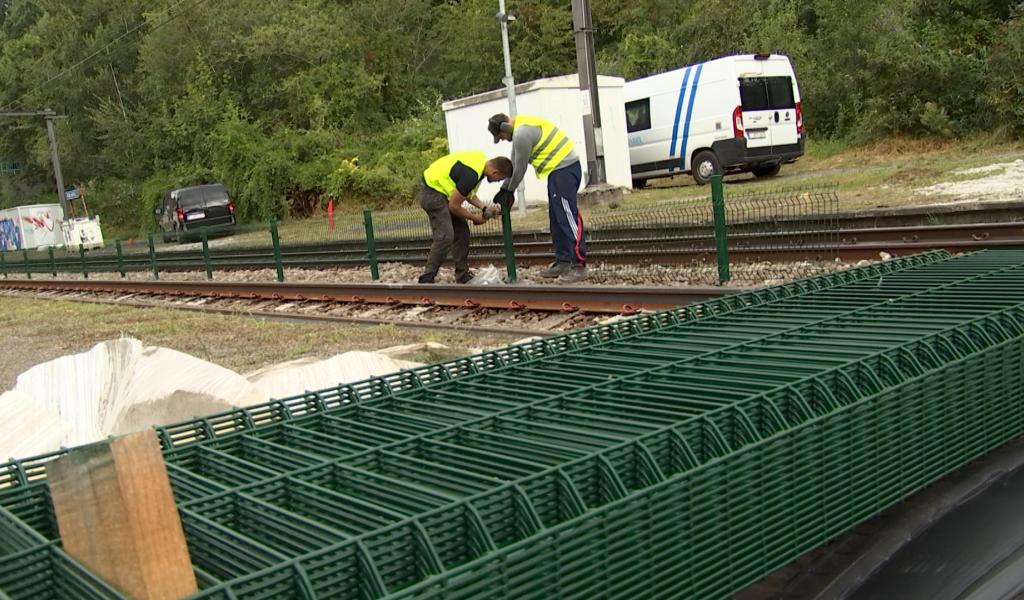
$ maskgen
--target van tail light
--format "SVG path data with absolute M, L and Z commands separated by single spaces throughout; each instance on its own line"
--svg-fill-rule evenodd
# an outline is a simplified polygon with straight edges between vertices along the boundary
M 744 137 L 744 132 L 742 106 L 736 106 L 733 112 L 733 118 L 732 116 L 734 137 Z
M 798 135 L 804 135 L 804 125 L 802 116 L 802 112 L 801 103 L 797 102 L 795 106 L 796 118 L 796 126 Z
M 176 213 L 177 211 L 177 218 L 179 222 L 184 222 L 185 220 L 185 216 L 182 208 L 178 207 Z
M 228 199 L 227 207 L 230 214 L 234 216 L 235 210 L 235 208 L 232 200 Z

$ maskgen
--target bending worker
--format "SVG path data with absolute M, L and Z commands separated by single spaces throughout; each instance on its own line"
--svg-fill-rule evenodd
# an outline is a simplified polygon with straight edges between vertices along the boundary
M 511 161 L 505 157 L 497 157 L 489 160 L 482 151 L 464 151 L 450 154 L 435 161 L 424 172 L 418 197 L 421 206 L 428 216 L 432 232 L 432 245 L 429 255 L 426 270 L 418 279 L 418 283 L 433 283 L 450 250 L 455 266 L 456 283 L 466 283 L 474 277 L 468 267 L 469 239 L 470 235 L 467 220 L 479 225 L 499 213 L 496 206 L 485 207 L 475 193 L 484 176 L 490 182 L 502 181 L 510 177 L 513 171 Z M 482 210 L 483 214 L 471 212 L 462 206 L 465 201 Z
M 503 140 L 512 142 L 513 175 L 503 185 L 494 201 L 509 209 L 514 201 L 514 192 L 524 177 L 527 162 L 531 163 L 540 179 L 547 178 L 548 206 L 550 227 L 556 260 L 538 276 L 557 279 L 566 284 L 586 279 L 586 242 L 582 219 L 577 206 L 577 193 L 581 182 L 582 174 L 579 158 L 570 139 L 553 123 L 545 119 L 519 114 L 514 119 L 500 113 L 489 118 L 488 128 L 496 143 Z

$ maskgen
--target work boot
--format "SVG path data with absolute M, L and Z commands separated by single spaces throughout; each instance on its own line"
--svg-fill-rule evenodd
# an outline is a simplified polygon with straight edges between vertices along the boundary
M 567 261 L 555 261 L 549 265 L 546 269 L 538 273 L 537 276 L 543 278 L 557 278 L 569 272 L 572 264 Z
M 420 275 L 418 279 L 418 283 L 423 284 L 431 284 L 435 283 L 435 279 L 436 273 L 425 273 Z
M 459 284 L 467 284 L 475 277 L 475 273 L 471 271 L 467 271 L 461 275 L 457 276 L 455 281 Z
M 570 284 L 584 281 L 587 277 L 587 273 L 586 266 L 582 264 L 574 264 L 567 272 L 559 276 L 558 281 L 563 284 Z

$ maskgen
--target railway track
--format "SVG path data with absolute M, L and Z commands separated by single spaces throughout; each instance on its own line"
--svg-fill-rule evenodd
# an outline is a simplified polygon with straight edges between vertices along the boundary
M 629 315 L 679 306 L 744 290 L 740 288 L 701 287 L 625 287 L 595 286 L 566 288 L 528 285 L 491 287 L 484 286 L 403 284 L 233 283 L 80 280 L 76 281 L 16 280 L 0 280 L 0 293 L 76 301 L 107 303 L 134 306 L 160 306 L 199 311 L 253 316 L 266 318 L 380 324 L 385 323 L 419 327 L 472 330 L 520 335 L 548 335 L 593 324 L 614 315 Z

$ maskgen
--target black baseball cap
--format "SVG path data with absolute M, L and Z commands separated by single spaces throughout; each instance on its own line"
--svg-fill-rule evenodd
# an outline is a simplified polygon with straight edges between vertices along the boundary
M 499 136 L 501 129 L 501 124 L 509 122 L 509 117 L 503 113 L 498 113 L 489 118 L 488 123 L 488 130 L 494 137 L 494 143 L 496 144 L 500 141 Z

